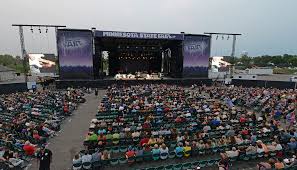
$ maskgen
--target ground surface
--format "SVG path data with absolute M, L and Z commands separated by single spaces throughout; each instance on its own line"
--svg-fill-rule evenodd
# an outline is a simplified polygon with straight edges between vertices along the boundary
M 51 166 L 51 170 L 69 170 L 72 164 L 72 159 L 74 156 L 74 154 L 81 150 L 83 146 L 82 143 L 89 127 L 91 119 L 95 118 L 95 115 L 97 111 L 98 104 L 105 92 L 104 90 L 99 90 L 99 96 L 96 98 L 94 94 L 86 95 L 86 102 L 80 105 L 76 111 L 74 111 L 74 115 L 65 120 L 65 121 L 61 127 L 61 132 L 55 137 L 49 140 L 50 144 L 49 143 L 49 148 L 53 153 L 53 161 Z M 38 165 L 36 160 L 33 160 L 31 164 L 32 164 L 29 170 L 39 170 Z

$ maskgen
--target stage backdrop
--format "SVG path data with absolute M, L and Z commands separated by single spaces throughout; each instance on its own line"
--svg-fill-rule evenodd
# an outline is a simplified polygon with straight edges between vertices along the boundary
M 58 51 L 60 71 L 60 79 L 93 79 L 93 69 L 92 36 L 92 32 L 83 30 L 58 30 L 57 35 Z
M 185 35 L 183 43 L 183 58 L 184 56 L 183 63 L 183 77 L 202 77 L 207 78 L 208 76 L 209 59 L 210 55 L 210 38 L 209 36 L 201 35 Z

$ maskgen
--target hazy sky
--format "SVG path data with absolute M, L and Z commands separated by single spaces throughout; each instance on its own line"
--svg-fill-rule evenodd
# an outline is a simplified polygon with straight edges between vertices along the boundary
M 4 53 L 16 55 L 20 55 L 20 50 L 19 37 L 17 28 L 14 28 L 10 25 L 14 23 L 27 24 L 60 24 L 65 25 L 70 28 L 87 28 L 95 27 L 99 30 L 112 30 L 123 31 L 176 33 L 183 32 L 200 34 L 206 32 L 227 32 L 242 33 L 243 35 L 238 38 L 236 52 L 237 55 L 245 51 L 251 56 L 267 54 L 271 55 L 288 53 L 291 54 L 297 54 L 297 0 L 1 0 L 0 5 L 0 54 Z M 38 53 L 55 52 L 55 41 L 54 34 L 52 30 L 47 34 L 43 30 L 41 35 L 36 29 L 32 34 L 27 28 L 25 35 L 27 51 Z M 231 51 L 231 38 L 229 41 L 220 39 L 213 38 L 212 55 L 230 55 Z

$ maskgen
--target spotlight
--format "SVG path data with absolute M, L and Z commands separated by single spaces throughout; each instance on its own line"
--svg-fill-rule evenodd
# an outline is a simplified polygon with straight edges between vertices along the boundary
M 216 40 L 218 40 L 218 36 L 217 34 Z
M 39 31 L 41 34 L 41 28 L 39 26 Z
M 33 27 L 31 25 L 31 29 L 30 29 L 33 34 Z
M 46 33 L 48 33 L 48 28 L 46 26 Z
M 228 34 L 227 40 L 229 40 L 230 36 Z

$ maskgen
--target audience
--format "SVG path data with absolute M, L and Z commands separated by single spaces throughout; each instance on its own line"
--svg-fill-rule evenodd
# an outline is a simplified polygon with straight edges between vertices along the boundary
M 45 144 L 49 138 L 56 136 L 56 132 L 60 130 L 60 125 L 64 118 L 68 115 L 76 108 L 78 104 L 85 101 L 82 97 L 84 95 L 82 90 L 70 89 L 66 91 L 52 91 L 48 90 L 24 92 L 20 93 L 20 92 L 10 94 L 0 95 L 0 153 L 4 152 L 3 159 L 1 153 L 0 156 L 1 159 L 0 164 L 0 170 L 2 165 L 5 167 L 6 163 L 10 167 L 19 167 L 24 168 L 28 163 L 29 157 L 35 157 L 40 150 L 41 146 Z M 65 106 L 68 108 L 67 113 L 62 110 Z
M 219 164 L 220 169 L 229 167 L 229 160 L 235 160 L 250 156 L 258 155 L 264 158 L 273 157 L 268 163 L 264 162 L 259 163 L 258 166 L 276 166 L 280 167 L 285 163 L 281 161 L 286 153 L 295 154 L 297 147 L 296 139 L 297 135 L 295 124 L 295 113 L 296 90 L 283 90 L 271 88 L 248 88 L 229 86 L 195 86 L 189 88 L 173 85 L 152 84 L 148 85 L 122 86 L 110 86 L 98 107 L 97 119 L 91 122 L 89 132 L 84 143 L 87 149 L 99 148 L 104 150 L 108 148 L 106 160 L 111 159 L 110 155 L 113 151 L 112 147 L 120 147 L 120 152 L 112 156 L 112 159 L 120 158 L 124 156 L 128 159 L 149 155 L 152 160 L 166 160 L 173 152 L 177 158 L 190 157 L 202 154 L 207 155 L 216 155 L 221 152 L 221 160 Z M 128 148 L 123 154 L 122 148 Z M 129 151 L 128 145 L 132 147 Z

